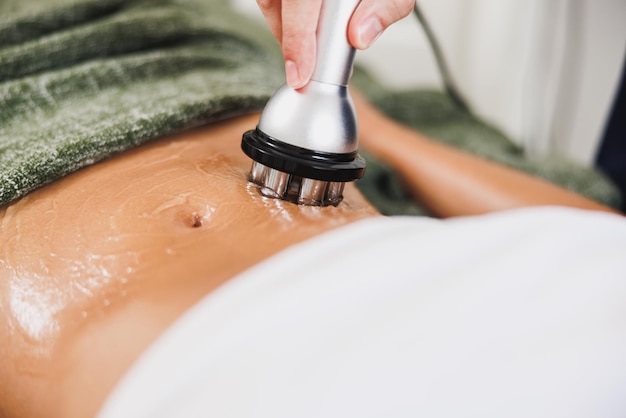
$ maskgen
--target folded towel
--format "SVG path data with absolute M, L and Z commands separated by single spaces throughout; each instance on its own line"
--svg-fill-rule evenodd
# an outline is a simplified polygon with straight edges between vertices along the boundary
M 223 0 L 5 0 L 0 5 L 0 206 L 5 205 L 44 185 L 86 166 L 161 136 L 236 115 L 260 109 L 284 79 L 280 55 L 276 44 L 266 29 L 233 12 Z M 469 114 L 458 111 L 445 95 L 439 92 L 388 92 L 364 75 L 357 74 L 355 81 L 371 99 L 392 116 L 436 138 L 503 163 L 541 176 L 612 206 L 619 204 L 616 189 L 599 173 L 567 163 L 551 160 L 531 161 L 501 133 Z M 423 214 L 423 209 L 410 200 L 390 168 L 369 156 L 368 174 L 357 184 L 382 212 L 388 214 Z
M 83 167 L 162 135 L 262 108 L 267 99 L 284 79 L 280 62 L 273 49 L 264 46 L 263 30 L 253 31 L 250 22 L 233 13 L 220 2 L 116 0 L 11 0 L 0 3 L 0 205 L 8 203 L 41 186 Z

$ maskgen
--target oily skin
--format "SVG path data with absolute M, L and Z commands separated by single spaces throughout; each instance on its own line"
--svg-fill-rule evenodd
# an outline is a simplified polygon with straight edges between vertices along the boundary
M 379 216 L 351 184 L 346 187 L 344 201 L 337 207 L 305 207 L 263 197 L 246 180 L 251 161 L 239 149 L 242 132 L 255 126 L 259 115 L 250 115 L 160 140 L 82 170 L 37 191 L 0 211 L 0 368 L 0 417 L 29 416 L 68 417 L 93 416 L 118 380 L 147 346 L 190 306 L 224 282 L 284 248 L 321 233 L 367 217 Z

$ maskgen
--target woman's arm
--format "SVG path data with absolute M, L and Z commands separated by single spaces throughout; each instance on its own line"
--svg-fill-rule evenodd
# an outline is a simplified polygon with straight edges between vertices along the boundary
M 360 122 L 361 134 L 361 143 L 366 150 L 396 168 L 411 193 L 435 214 L 444 217 L 479 214 L 506 209 L 533 206 L 555 205 L 619 213 L 610 208 L 587 198 L 541 179 L 467 153 L 434 141 L 388 118 L 357 94 L 354 94 Z

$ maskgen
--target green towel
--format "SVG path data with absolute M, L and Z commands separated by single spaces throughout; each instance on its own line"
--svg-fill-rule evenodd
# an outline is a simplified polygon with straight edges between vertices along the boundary
M 280 59 L 267 44 L 269 37 L 259 37 L 251 22 L 229 11 L 222 2 L 113 0 L 5 0 L 0 5 L 0 205 L 6 204 L 39 187 L 86 166 L 160 136 L 227 117 L 260 109 L 284 78 Z
M 621 198 L 619 189 L 601 172 L 555 156 L 529 158 L 525 153 L 523 148 L 517 145 L 498 129 L 459 107 L 447 95 L 437 91 L 419 90 L 396 92 L 386 89 L 362 71 L 356 71 L 352 81 L 386 114 L 406 125 L 414 128 L 431 137 L 454 147 L 544 179 L 617 209 L 620 207 Z M 367 172 L 368 180 L 360 183 L 360 187 L 369 200 L 384 214 L 429 215 L 425 208 L 416 204 L 404 189 L 396 174 L 383 164 L 369 156 Z
M 260 109 L 284 79 L 281 59 L 277 46 L 265 28 L 231 11 L 224 0 L 5 0 L 0 5 L 0 206 L 8 204 L 34 190 L 81 168 L 161 136 Z M 497 130 L 466 113 L 456 110 L 444 94 L 430 91 L 388 92 L 362 73 L 356 73 L 355 82 L 375 103 L 392 116 L 436 138 L 503 163 L 538 175 L 612 206 L 620 204 L 616 189 L 599 173 L 565 162 L 550 160 L 536 161 L 525 158 L 524 153 Z M 368 156 L 368 173 L 357 184 L 384 214 L 424 214 L 421 207 L 410 200 L 393 171 L 387 166 Z

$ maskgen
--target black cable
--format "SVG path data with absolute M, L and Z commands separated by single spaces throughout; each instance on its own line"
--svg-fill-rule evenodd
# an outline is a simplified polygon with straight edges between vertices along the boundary
M 421 25 L 433 52 L 446 92 L 457 107 L 464 111 L 471 113 L 471 109 L 456 86 L 456 85 L 449 71 L 446 61 L 439 44 L 429 23 L 418 4 L 416 0 L 413 11 Z

